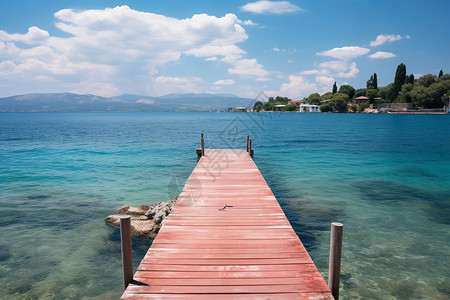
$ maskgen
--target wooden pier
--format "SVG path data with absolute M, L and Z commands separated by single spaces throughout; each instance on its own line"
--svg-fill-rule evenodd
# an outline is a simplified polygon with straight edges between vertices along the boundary
M 174 207 L 138 268 L 133 279 L 124 292 L 122 299 L 310 299 L 334 299 L 328 287 L 286 217 L 269 187 L 249 154 L 247 146 L 247 151 L 234 149 L 205 149 L 203 154 L 188 180 Z

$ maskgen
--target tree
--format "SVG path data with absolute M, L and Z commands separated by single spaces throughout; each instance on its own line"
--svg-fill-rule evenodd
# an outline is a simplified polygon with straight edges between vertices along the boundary
M 367 88 L 359 88 L 361 89 L 357 89 L 355 92 L 354 97 L 356 97 L 365 96 L 366 94 L 366 92 Z
M 382 99 L 388 99 L 387 96 L 387 95 L 389 91 L 392 87 L 393 83 L 392 83 L 388 84 L 388 85 L 384 87 L 380 87 L 378 90 L 379 94 Z
M 258 111 L 258 112 L 262 109 L 263 103 L 260 101 L 256 101 L 253 108 L 254 111 Z
M 273 110 L 273 106 L 276 104 L 273 104 L 271 101 L 270 103 L 270 99 L 269 97 L 269 102 L 267 102 L 263 103 L 262 108 L 265 111 L 271 111 Z
M 351 100 L 355 94 L 355 90 L 352 86 L 348 85 L 343 85 L 339 88 L 339 92 L 337 93 L 343 93 L 348 95 Z
M 414 76 L 415 75 L 411 74 L 410 75 L 406 77 L 405 82 L 405 84 L 414 84 Z
M 320 108 L 321 112 L 332 112 L 333 110 L 332 106 L 328 103 L 327 104 L 321 105 Z
M 439 73 L 438 78 L 441 78 L 443 75 L 443 70 L 441 69 Z
M 372 104 L 375 97 L 377 96 L 378 92 L 376 89 L 367 89 L 366 94 L 366 95 L 369 99 L 371 105 Z
M 334 100 L 330 101 L 330 104 L 333 108 L 334 112 L 343 113 L 347 112 L 348 110 L 347 102 L 346 101 L 341 99 L 336 99 L 338 100 Z
M 378 87 L 377 78 L 377 74 L 375 73 L 372 75 L 371 75 L 370 79 L 367 81 L 366 86 L 367 89 L 377 89 Z
M 306 102 L 310 104 L 319 105 L 321 100 L 323 99 L 321 98 L 320 94 L 316 93 L 311 93 L 313 94 L 310 94 L 306 100 Z
M 291 103 L 287 105 L 282 109 L 285 111 L 297 111 L 298 109 L 298 108 L 297 104 L 293 103 Z
M 417 79 L 415 83 L 416 85 L 423 86 L 427 88 L 431 85 L 437 81 L 437 77 L 436 76 L 431 74 L 427 74 Z
M 343 93 L 336 93 L 333 97 L 331 101 L 330 100 L 330 105 L 332 106 L 334 111 L 340 113 L 347 112 L 348 108 L 347 107 L 347 103 L 349 99 L 348 95 Z
M 405 83 L 402 87 L 401 91 L 399 93 L 398 97 L 401 102 L 405 102 L 410 103 L 412 102 L 411 92 L 413 89 L 413 84 L 409 83 Z
M 390 101 L 392 101 L 396 99 L 400 91 L 402 86 L 405 82 L 406 76 L 406 65 L 402 63 L 397 67 L 393 85 L 390 91 L 388 92 L 387 96 Z
M 333 95 L 337 93 L 337 85 L 335 81 L 332 89 L 332 93 Z
M 323 100 L 328 100 L 332 98 L 333 94 L 332 92 L 327 92 L 323 94 L 322 93 L 321 98 Z

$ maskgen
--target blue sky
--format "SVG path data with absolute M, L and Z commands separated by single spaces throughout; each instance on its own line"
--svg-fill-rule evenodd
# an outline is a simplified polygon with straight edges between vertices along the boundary
M 379 87 L 392 82 L 397 64 L 406 63 L 408 74 L 423 75 L 429 73 L 437 74 L 441 68 L 446 73 L 450 72 L 450 27 L 448 23 L 449 0 L 423 1 L 372 1 L 358 0 L 336 1 L 313 0 L 307 1 L 98 1 L 8 1 L 0 0 L 0 97 L 37 92 L 70 92 L 114 96 L 126 93 L 155 96 L 171 93 L 188 93 L 193 92 L 228 93 L 253 98 L 263 91 L 272 96 L 280 95 L 299 100 L 313 92 L 323 93 L 330 90 L 335 80 L 338 85 L 349 84 L 357 88 L 364 87 L 371 74 L 377 72 Z

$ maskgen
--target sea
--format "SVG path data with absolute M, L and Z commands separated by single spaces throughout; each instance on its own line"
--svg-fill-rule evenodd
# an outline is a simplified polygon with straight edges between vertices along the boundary
M 343 252 L 340 293 L 342 299 L 450 299 L 450 115 L 329 114 L 281 113 L 174 112 L 170 113 L 0 113 L 0 299 L 119 299 L 123 291 L 119 230 L 105 225 L 104 218 L 123 205 L 135 206 L 169 200 L 179 193 L 197 162 L 195 151 L 200 145 L 200 134 L 204 133 L 206 148 L 245 148 L 247 134 L 252 138 L 255 153 L 253 158 L 325 280 L 328 274 L 330 223 L 341 222 L 344 226 Z M 135 270 L 151 243 L 149 239 L 133 239 L 133 260 Z

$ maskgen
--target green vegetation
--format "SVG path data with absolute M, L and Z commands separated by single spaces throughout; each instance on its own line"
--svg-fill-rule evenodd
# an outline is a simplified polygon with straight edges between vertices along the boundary
M 402 63 L 397 66 L 395 74 L 394 81 L 383 87 L 378 87 L 378 80 L 376 72 L 370 76 L 365 88 L 356 89 L 349 85 L 343 85 L 338 88 L 335 81 L 332 87 L 331 92 L 327 92 L 321 95 L 318 93 L 313 93 L 303 99 L 304 103 L 316 105 L 321 105 L 321 101 L 330 100 L 319 107 L 322 112 L 332 112 L 363 111 L 372 104 L 391 102 L 406 103 L 412 103 L 415 108 L 441 108 L 445 105 L 448 105 L 448 97 L 450 94 L 450 74 L 445 74 L 441 69 L 437 75 L 428 74 L 416 79 L 413 74 L 407 75 L 406 65 Z M 285 111 L 296 111 L 298 107 L 296 104 L 287 104 L 292 100 L 286 97 L 277 96 L 276 98 L 270 97 L 268 102 L 263 103 L 259 101 L 256 102 L 253 109 L 256 111 L 272 111 L 274 106 L 282 104 L 286 106 L 282 109 Z M 357 105 L 350 102 L 355 98 L 363 96 L 369 98 L 368 102 Z
M 255 111 L 273 111 L 275 105 L 287 105 L 282 109 L 285 111 L 294 111 L 298 108 L 296 104 L 288 104 L 288 102 L 293 100 L 286 97 L 282 97 L 278 96 L 274 98 L 270 96 L 267 102 L 256 101 L 253 107 L 254 112 Z
M 348 108 L 347 107 L 347 103 L 349 99 L 348 95 L 344 93 L 336 93 L 328 103 L 320 106 L 321 111 L 324 112 L 335 112 L 342 113 L 347 112 Z
M 339 92 L 337 93 L 343 93 L 348 95 L 349 99 L 351 99 L 353 98 L 355 94 L 355 90 L 352 86 L 348 85 L 343 85 L 339 88 Z
M 378 89 L 377 76 L 377 75 L 378 74 L 374 73 L 367 82 L 366 86 L 368 90 L 369 89 L 376 89 L 374 90 Z
M 298 108 L 297 104 L 293 103 L 287 105 L 282 109 L 285 111 L 297 111 L 298 109 Z

